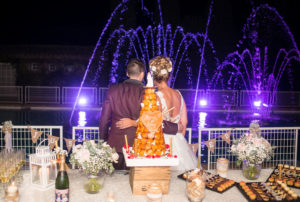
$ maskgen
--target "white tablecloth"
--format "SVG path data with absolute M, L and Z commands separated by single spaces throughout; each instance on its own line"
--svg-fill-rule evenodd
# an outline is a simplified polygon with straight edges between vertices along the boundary
M 116 172 L 111 176 L 106 177 L 103 189 L 97 194 L 87 194 L 83 188 L 83 181 L 87 179 L 86 176 L 76 170 L 72 170 L 68 172 L 70 183 L 70 202 L 106 202 L 107 192 L 113 191 L 117 202 L 146 202 L 146 196 L 137 196 L 133 195 L 129 184 L 129 175 L 124 175 L 124 172 Z M 20 202 L 54 202 L 54 188 L 44 191 L 40 191 L 31 186 L 29 181 L 25 180 L 19 188 L 20 196 Z M 188 200 L 185 194 L 185 181 L 177 178 L 178 173 L 172 172 L 169 194 L 163 196 L 163 202 L 187 202 Z M 204 202 L 242 202 L 247 201 L 237 188 L 235 186 L 222 194 L 221 194 L 208 190 L 206 190 Z M 242 180 L 246 182 L 249 181 L 243 177 L 240 170 L 230 170 L 227 177 L 238 182 Z M 263 169 L 261 173 L 260 178 L 256 181 L 260 181 L 264 182 L 268 177 L 272 171 L 271 169 Z M 293 189 L 299 196 L 300 193 L 300 189 Z M 28 177 L 29 171 L 25 171 Z M 1 197 L 3 197 L 3 193 L 1 193 Z

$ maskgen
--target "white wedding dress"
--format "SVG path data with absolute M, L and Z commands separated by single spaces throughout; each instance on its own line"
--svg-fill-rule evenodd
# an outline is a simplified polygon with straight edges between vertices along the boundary
M 170 142 L 166 139 L 172 138 L 172 142 L 174 150 L 177 152 L 179 160 L 179 165 L 176 167 L 172 167 L 172 170 L 185 171 L 189 170 L 194 169 L 197 167 L 197 159 L 195 155 L 191 149 L 182 133 L 178 133 L 175 135 L 164 134 L 164 135 L 166 142 Z M 164 113 L 163 118 L 164 120 L 169 121 L 175 123 L 179 123 L 181 116 L 183 107 L 183 103 L 184 101 L 182 96 L 180 92 L 178 91 L 181 97 L 181 101 L 180 110 L 179 114 L 174 117 L 171 117 L 169 113 Z M 167 105 L 162 92 L 158 90 L 157 94 L 161 101 L 162 107 L 162 111 L 167 111 Z

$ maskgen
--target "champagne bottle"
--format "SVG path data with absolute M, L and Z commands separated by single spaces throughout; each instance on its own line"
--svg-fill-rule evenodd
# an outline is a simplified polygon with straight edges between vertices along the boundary
M 59 171 L 57 175 L 55 186 L 55 202 L 69 202 L 69 180 L 68 175 L 65 169 L 65 156 L 63 153 L 61 156 L 60 154 Z

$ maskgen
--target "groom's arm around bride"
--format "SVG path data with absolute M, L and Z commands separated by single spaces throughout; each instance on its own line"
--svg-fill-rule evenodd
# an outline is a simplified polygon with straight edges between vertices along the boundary
M 116 169 L 126 169 L 122 152 L 122 148 L 125 143 L 124 136 L 126 133 L 128 140 L 128 144 L 132 146 L 136 131 L 136 127 L 130 127 L 125 129 L 121 129 L 116 126 L 116 122 L 123 118 L 129 118 L 133 120 L 137 120 L 141 109 L 140 105 L 143 99 L 144 93 L 144 89 L 142 81 L 144 77 L 144 71 L 145 67 L 143 62 L 138 59 L 132 59 L 128 64 L 126 73 L 129 78 L 122 83 L 116 84 L 111 86 L 108 90 L 104 104 L 103 102 L 99 126 L 99 133 L 100 139 L 107 141 L 110 146 L 114 147 L 120 156 L 118 165 L 114 165 Z M 164 121 L 164 133 L 172 134 L 176 134 L 178 130 L 178 125 L 174 123 Z M 112 127 L 108 130 L 109 126 Z

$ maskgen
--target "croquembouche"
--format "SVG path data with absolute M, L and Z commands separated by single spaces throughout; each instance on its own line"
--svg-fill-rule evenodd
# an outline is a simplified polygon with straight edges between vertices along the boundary
M 164 155 L 166 151 L 165 143 L 162 128 L 162 114 L 159 108 L 159 103 L 156 96 L 151 75 L 150 74 L 147 76 L 148 82 L 145 88 L 145 92 L 143 101 L 141 104 L 141 110 L 139 120 L 133 147 L 134 153 L 138 156 L 154 156 L 152 155 L 159 156 Z

